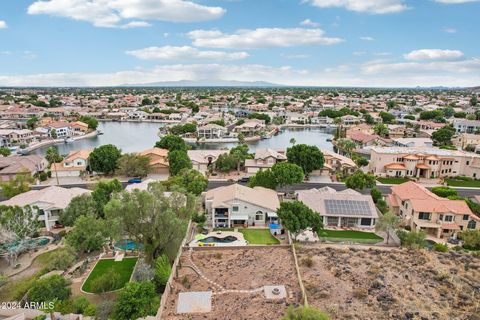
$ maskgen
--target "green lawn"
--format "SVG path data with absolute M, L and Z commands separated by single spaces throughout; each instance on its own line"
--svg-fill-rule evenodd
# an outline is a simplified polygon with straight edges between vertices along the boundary
M 269 229 L 239 229 L 239 233 L 240 231 L 244 236 L 245 240 L 247 240 L 249 244 L 261 244 L 266 245 L 279 244 L 279 240 L 274 237 L 270 232 Z
M 376 179 L 383 184 L 402 184 L 402 183 L 410 181 L 411 180 L 407 178 L 397 177 L 388 177 L 382 178 L 380 177 Z
M 128 283 L 138 258 L 125 258 L 121 261 L 116 262 L 112 259 L 102 259 L 98 261 L 94 268 L 89 275 L 82 288 L 86 292 L 91 292 L 91 288 L 90 288 L 92 281 L 98 277 L 111 269 L 113 269 L 115 273 L 121 275 L 122 287 L 127 283 Z
M 324 230 L 319 232 L 319 238 L 325 238 L 328 240 L 338 242 L 350 241 L 352 242 L 371 243 L 375 243 L 383 241 L 383 238 L 379 236 L 372 232 L 367 232 L 348 230 Z
M 452 179 L 445 179 L 445 182 L 446 180 L 448 186 L 461 187 L 467 187 L 480 188 L 480 180 L 473 180 L 469 181 Z

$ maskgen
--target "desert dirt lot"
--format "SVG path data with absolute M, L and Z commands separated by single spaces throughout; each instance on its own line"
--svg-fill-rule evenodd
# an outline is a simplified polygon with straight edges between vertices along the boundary
M 470 254 L 453 252 L 443 253 L 422 250 L 418 251 L 397 250 L 383 251 L 377 249 L 369 250 L 328 248 L 317 245 L 305 245 L 299 247 L 297 251 L 301 274 L 307 293 L 308 302 L 313 306 L 325 311 L 334 319 L 452 319 L 480 319 L 480 259 Z
M 228 293 L 216 294 L 222 290 L 215 287 L 205 280 L 198 276 L 196 272 L 186 266 L 190 264 L 188 260 L 188 251 L 182 252 L 181 263 L 183 267 L 179 269 L 178 276 L 173 283 L 174 287 L 169 296 L 162 318 L 167 319 L 266 319 L 278 319 L 282 317 L 289 304 L 301 303 L 302 299 L 292 252 L 290 247 L 273 247 L 269 248 L 235 249 L 195 250 L 192 254 L 192 259 L 200 271 L 208 278 L 228 290 L 251 290 L 267 285 L 285 285 L 287 293 L 287 299 L 281 302 L 267 301 L 262 291 L 255 293 Z M 179 292 L 194 291 L 207 291 L 211 289 L 214 293 L 212 300 L 212 309 L 211 313 L 195 314 L 176 314 L 176 304 Z

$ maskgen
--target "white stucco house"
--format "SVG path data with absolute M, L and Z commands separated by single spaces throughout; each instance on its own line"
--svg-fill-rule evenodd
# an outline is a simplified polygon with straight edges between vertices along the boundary
M 60 213 L 66 208 L 74 197 L 91 192 L 92 191 L 80 188 L 64 188 L 56 186 L 52 186 L 39 190 L 32 190 L 18 195 L 8 200 L 1 202 L 0 205 L 13 206 L 18 206 L 22 207 L 29 206 L 37 210 L 38 220 L 43 221 L 47 231 L 50 231 L 58 222 Z
M 280 205 L 276 191 L 260 187 L 251 188 L 237 184 L 211 189 L 204 194 L 204 203 L 206 212 L 213 227 L 256 226 L 265 226 L 272 222 L 277 222 L 278 218 L 276 212 Z
M 60 163 L 52 163 L 51 168 L 52 173 L 52 177 L 77 177 L 81 176 L 82 172 L 86 171 L 88 164 L 88 158 L 92 150 L 79 150 L 77 151 L 71 151 L 69 155 L 63 159 Z

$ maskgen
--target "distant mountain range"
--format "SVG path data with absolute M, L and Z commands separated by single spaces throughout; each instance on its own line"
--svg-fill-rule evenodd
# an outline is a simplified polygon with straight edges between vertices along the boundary
M 246 81 L 224 80 L 200 80 L 196 81 L 190 80 L 181 80 L 179 81 L 171 81 L 157 82 L 141 84 L 122 85 L 121 87 L 283 87 L 283 85 L 268 82 L 264 81 L 251 81 L 253 82 Z

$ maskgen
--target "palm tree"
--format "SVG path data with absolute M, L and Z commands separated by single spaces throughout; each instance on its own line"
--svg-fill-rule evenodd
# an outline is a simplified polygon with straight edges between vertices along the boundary
M 291 138 L 289 142 L 290 142 L 291 145 L 292 143 L 293 147 L 296 143 L 296 139 L 295 138 Z

